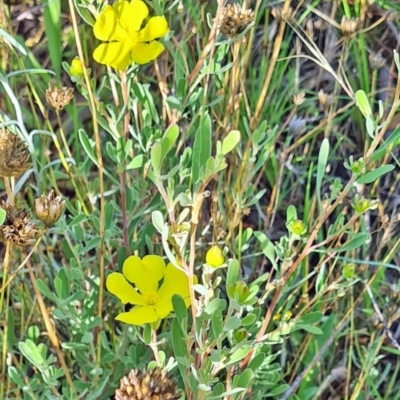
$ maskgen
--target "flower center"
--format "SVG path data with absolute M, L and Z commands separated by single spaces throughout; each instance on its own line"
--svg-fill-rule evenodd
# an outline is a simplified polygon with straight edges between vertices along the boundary
M 159 298 L 159 296 L 154 292 L 151 292 L 147 293 L 143 296 L 145 300 L 148 305 L 154 305 L 158 302 Z

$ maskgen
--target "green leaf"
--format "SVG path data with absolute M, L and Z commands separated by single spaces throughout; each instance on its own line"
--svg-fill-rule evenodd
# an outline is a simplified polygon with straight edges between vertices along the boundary
M 50 0 L 44 8 L 44 25 L 48 43 L 47 48 L 49 52 L 51 62 L 54 70 L 55 70 L 58 80 L 60 80 L 61 74 L 62 44 L 61 46 L 61 0 Z
M 197 190 L 198 185 L 201 178 L 201 170 L 206 168 L 205 167 L 208 159 L 211 155 L 212 124 L 210 116 L 208 114 L 204 114 L 200 122 L 200 125 L 196 132 L 193 146 L 192 165 L 192 179 L 194 187 L 194 190 Z
M 224 327 L 224 331 L 230 331 L 236 329 L 241 325 L 241 319 L 235 316 L 231 316 L 227 321 Z
M 323 315 L 323 313 L 318 311 L 314 312 L 311 312 L 301 317 L 301 322 L 307 324 L 312 324 L 318 322 L 322 319 Z
M 161 173 L 162 153 L 162 147 L 160 143 L 156 143 L 152 146 L 151 151 L 151 162 L 154 172 L 156 175 L 160 175 Z
M 329 142 L 327 138 L 326 138 L 322 141 L 319 153 L 317 168 L 316 187 L 318 203 L 321 210 L 322 209 L 321 192 L 321 188 L 323 177 L 324 177 L 328 159 L 330 147 Z
M 13 382 L 14 382 L 19 386 L 17 387 L 23 388 L 25 385 L 21 377 L 20 377 L 16 368 L 12 366 L 11 366 L 9 367 L 8 368 L 8 373 Z
M 297 220 L 297 211 L 295 206 L 291 205 L 289 205 L 286 212 L 286 222 L 289 223 L 294 221 Z
M 230 259 L 228 262 L 228 268 L 226 284 L 229 285 L 234 285 L 237 280 L 238 274 L 240 267 L 238 260 L 234 259 Z
M 68 298 L 69 294 L 69 282 L 68 278 L 64 269 L 60 269 L 58 275 L 54 280 L 54 284 L 57 295 L 60 299 L 64 299 Z
M 164 227 L 164 223 L 163 214 L 159 211 L 157 210 L 152 212 L 152 222 L 154 226 L 160 234 L 162 234 Z
M 92 343 L 93 343 L 94 337 L 93 338 L 93 333 L 91 332 L 87 332 L 82 336 L 81 341 L 81 343 L 87 343 L 85 344 Z
M 263 232 L 259 231 L 254 231 L 254 235 L 261 245 L 262 251 L 269 261 L 270 261 L 274 268 L 277 268 L 275 249 L 274 245 L 273 244 Z
M 389 165 L 385 165 L 377 168 L 374 170 L 369 172 L 362 176 L 357 179 L 357 183 L 362 184 L 367 184 L 371 183 L 375 181 L 385 174 L 393 170 L 394 169 L 394 165 L 390 164 Z
M 230 356 L 228 362 L 224 365 L 227 366 L 233 364 L 243 359 L 248 353 L 250 349 L 250 346 L 248 345 L 243 345 L 242 347 L 237 350 Z
M 257 320 L 257 316 L 255 314 L 251 313 L 250 312 L 247 316 L 242 319 L 241 324 L 243 326 L 247 326 L 251 325 Z
M 93 237 L 84 248 L 83 251 L 82 249 L 83 253 L 85 253 L 89 252 L 91 250 L 99 247 L 101 242 L 101 237 Z
M 39 368 L 43 366 L 45 362 L 39 349 L 35 344 L 34 342 L 27 338 L 26 342 L 19 342 L 18 346 L 20 351 L 24 356 L 26 358 L 34 365 Z
M 51 292 L 43 281 L 44 280 L 38 279 L 37 281 L 37 285 L 41 293 L 51 300 L 57 303 L 58 301 L 57 297 Z
M 318 335 L 322 334 L 322 330 L 320 328 L 309 325 L 301 324 L 296 324 L 296 328 L 298 328 L 306 331 L 310 333 Z
M 249 368 L 247 368 L 240 374 L 234 386 L 234 387 L 241 388 L 247 388 L 252 380 L 254 376 L 253 371 Z
M 329 251 L 342 252 L 353 250 L 363 245 L 369 240 L 370 240 L 370 236 L 364 233 L 360 233 L 353 236 L 355 237 L 347 243 L 340 247 L 339 248 L 329 249 Z
M 143 154 L 140 154 L 136 156 L 127 164 L 126 168 L 127 170 L 136 169 L 142 167 L 145 159 Z
M 78 0 L 73 0 L 74 2 L 75 8 L 78 12 L 79 14 L 82 18 L 88 25 L 93 26 L 95 22 L 95 21 L 92 15 L 89 11 L 86 5 L 82 7 L 77 4 L 82 2 Z M 85 399 L 88 400 L 90 399 Z
M 363 90 L 358 90 L 355 95 L 356 104 L 359 109 L 361 112 L 366 118 L 372 116 L 372 111 L 368 98 L 366 94 Z
M 182 321 L 188 317 L 187 312 L 187 308 L 184 301 L 180 295 L 174 294 L 172 297 L 172 303 L 173 307 L 176 317 L 178 319 L 180 326 L 182 323 Z
M 204 310 L 207 314 L 211 315 L 217 310 L 221 311 L 221 312 L 225 310 L 226 306 L 226 301 L 223 299 L 215 298 L 208 303 Z
M 24 47 L 11 35 L 2 29 L 0 27 L 0 37 L 3 37 L 5 40 L 7 42 L 20 51 L 22 55 L 26 56 L 27 54 L 27 53 Z
M 279 395 L 285 392 L 289 387 L 290 386 L 286 384 L 282 384 L 280 385 L 274 389 L 270 390 L 268 394 L 269 396 L 270 397 Z
M 224 392 L 225 386 L 220 382 L 219 382 L 214 386 L 213 390 L 211 399 L 212 398 L 218 398 L 222 397 L 222 396 Z
M 2 208 L 0 208 L 0 226 L 3 225 L 4 222 L 6 217 L 6 211 Z
M 236 146 L 239 142 L 241 137 L 239 132 L 238 130 L 234 130 L 229 132 L 229 133 L 225 138 L 222 143 L 222 154 L 225 155 L 232 151 Z
M 97 159 L 97 158 L 94 151 L 94 147 L 93 140 L 91 143 L 86 133 L 83 129 L 79 129 L 78 132 L 79 139 L 85 151 L 88 156 L 96 166 L 98 166 Z
M 260 368 L 263 363 L 265 359 L 265 353 L 262 353 L 262 352 L 258 354 L 249 362 L 248 367 L 249 368 L 254 372 L 256 372 L 257 369 Z
M 373 116 L 367 116 L 366 121 L 366 127 L 368 135 L 373 139 L 375 139 L 375 132 L 376 124 L 372 117 Z
M 214 337 L 214 338 L 219 339 L 220 339 L 220 336 L 223 331 L 223 318 L 222 313 L 218 310 L 216 310 L 211 316 L 212 325 L 212 329 Z
M 186 346 L 183 338 L 184 338 L 183 332 L 181 328 L 177 319 L 174 319 L 172 323 L 171 330 L 172 344 L 175 357 L 178 362 L 178 366 L 182 378 L 185 382 L 186 374 L 186 369 L 185 365 L 181 362 L 178 361 L 181 359 L 186 359 L 187 356 L 186 351 Z
M 115 222 L 114 219 L 114 212 L 115 212 L 113 203 L 110 202 L 106 204 L 105 209 L 105 229 L 108 230 L 110 229 Z
M 162 163 L 168 153 L 175 144 L 178 138 L 179 134 L 179 127 L 175 124 L 169 127 L 165 133 L 164 136 L 161 141 L 161 149 L 162 147 L 161 156 L 161 161 Z

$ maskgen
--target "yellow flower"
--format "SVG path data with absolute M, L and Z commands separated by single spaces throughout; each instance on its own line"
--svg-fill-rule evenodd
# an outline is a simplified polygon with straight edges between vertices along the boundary
M 216 268 L 221 267 L 224 263 L 224 257 L 221 249 L 216 245 L 215 245 L 208 250 L 206 254 L 206 263 L 210 266 Z
M 154 39 L 163 37 L 168 31 L 168 25 L 164 16 L 157 16 L 149 18 L 145 26 L 141 29 L 143 21 L 148 17 L 149 11 L 147 5 L 141 0 L 118 0 L 112 6 L 107 4 L 95 23 L 93 28 L 94 34 L 100 41 L 107 42 L 99 45 L 94 51 L 93 57 L 97 62 L 116 68 L 114 69 L 123 70 L 129 66 L 132 62 L 139 64 L 145 64 L 155 59 L 161 54 L 164 49 L 163 45 Z
M 189 287 L 188 276 L 182 271 L 178 269 L 170 263 L 166 266 L 162 257 L 155 255 L 144 256 L 142 260 L 136 256 L 131 256 L 126 259 L 123 265 L 122 274 L 114 272 L 107 277 L 106 284 L 107 290 L 119 298 L 123 304 L 129 303 L 136 306 L 127 312 L 120 313 L 115 319 L 129 324 L 138 325 L 142 325 L 148 323 L 153 323 L 167 317 L 173 310 L 171 298 L 174 294 L 178 294 L 184 299 L 186 306 L 190 306 Z M 161 287 L 159 283 L 163 280 Z

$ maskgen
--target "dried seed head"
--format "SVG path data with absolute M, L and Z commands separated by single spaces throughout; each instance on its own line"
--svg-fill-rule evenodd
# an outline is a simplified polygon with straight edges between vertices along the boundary
M 318 97 L 320 105 L 320 109 L 321 107 L 324 111 L 328 111 L 328 110 L 331 106 L 333 103 L 333 97 L 331 94 L 329 95 L 326 93 L 321 89 L 318 93 Z
M 151 371 L 142 373 L 137 370 L 131 370 L 128 376 L 123 377 L 120 382 L 120 389 L 117 389 L 115 393 L 115 400 L 176 400 L 181 396 L 176 393 L 176 383 L 165 374 L 159 367 Z
M 50 86 L 46 91 L 46 100 L 49 105 L 55 109 L 62 110 L 65 106 L 69 104 L 73 97 L 74 89 L 66 87 L 58 88 L 54 86 Z
M 7 204 L 3 201 L 0 201 L 0 207 L 6 211 L 6 217 L 4 223 L 0 227 L 0 241 L 3 242 L 10 241 L 15 244 L 21 246 L 26 246 L 32 244 L 39 233 L 39 231 L 36 227 L 35 223 L 30 220 L 29 212 L 22 209 L 14 209 L 11 205 Z
M 379 53 L 371 53 L 368 58 L 372 70 L 377 70 L 385 66 L 386 61 L 384 57 Z
M 304 101 L 305 97 L 305 93 L 303 92 L 301 92 L 293 96 L 293 101 L 296 106 L 300 106 Z
M 26 146 L 19 136 L 15 135 L 6 129 L 0 129 L 0 176 L 7 177 L 11 177 L 19 175 L 29 168 L 32 164 L 28 163 L 30 155 Z
M 287 13 L 283 13 L 283 7 L 273 7 L 271 11 L 272 16 L 274 17 L 276 21 L 280 23 L 282 20 L 282 19 L 286 20 L 291 17 L 292 13 L 293 15 L 293 10 L 290 6 Z
M 231 38 L 235 37 L 244 31 L 250 24 L 254 19 L 254 11 L 251 9 L 242 10 L 240 4 L 234 3 L 236 4 L 230 4 L 225 7 L 221 10 L 221 14 L 219 20 L 219 26 L 221 33 L 222 33 Z
M 65 205 L 65 201 L 62 200 L 61 196 L 55 196 L 54 190 L 51 190 L 48 195 L 49 196 L 41 195 L 39 198 L 35 199 L 35 212 L 39 220 L 47 226 L 53 225 L 61 216 L 64 210 Z
M 353 18 L 347 19 L 344 15 L 341 22 L 340 27 L 340 28 L 344 36 L 349 36 L 355 33 L 359 25 L 360 20 L 357 18 Z

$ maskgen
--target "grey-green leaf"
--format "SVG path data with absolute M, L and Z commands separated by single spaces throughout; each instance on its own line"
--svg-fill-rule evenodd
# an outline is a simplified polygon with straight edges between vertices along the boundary
M 195 190 L 196 190 L 198 185 L 201 178 L 201 170 L 205 168 L 207 161 L 211 155 L 212 124 L 210 116 L 206 113 L 201 119 L 199 127 L 196 132 L 195 137 L 193 148 L 192 163 L 192 179 Z

